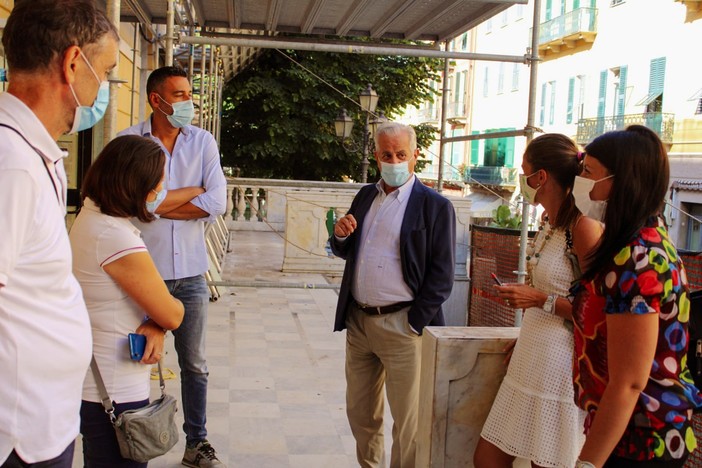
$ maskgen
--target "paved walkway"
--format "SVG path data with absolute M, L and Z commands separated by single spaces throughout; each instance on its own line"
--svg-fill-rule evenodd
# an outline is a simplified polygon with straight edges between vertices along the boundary
M 209 440 L 229 467 L 258 468 L 280 467 L 339 468 L 356 466 L 354 442 L 345 416 L 344 333 L 331 333 L 337 297 L 337 291 L 290 288 L 241 288 L 221 289 L 222 297 L 210 305 L 208 323 L 208 364 L 210 373 L 208 396 L 208 424 Z M 223 279 L 228 280 L 273 282 L 295 284 L 316 284 L 327 283 L 322 275 L 282 274 L 283 240 L 272 232 L 233 232 L 229 253 L 225 261 Z M 184 436 L 181 432 L 181 440 L 170 453 L 151 462 L 150 467 L 179 467 L 184 448 Z M 171 339 L 167 345 L 170 349 L 164 363 L 179 374 Z M 180 398 L 179 380 L 167 380 L 167 390 Z M 74 467 L 82 466 L 82 448 L 77 445 Z M 157 382 L 152 381 L 152 397 L 158 395 Z M 390 425 L 386 424 L 386 446 L 390 443 Z

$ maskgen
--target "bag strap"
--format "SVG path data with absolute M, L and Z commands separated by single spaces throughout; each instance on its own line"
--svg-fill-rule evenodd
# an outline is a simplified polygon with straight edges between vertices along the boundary
M 92 357 L 90 366 L 95 378 L 102 405 L 106 412 L 109 416 L 112 423 L 114 423 L 116 419 L 114 412 L 114 408 L 101 375 L 96 361 L 94 355 Z M 161 360 L 158 361 L 159 382 L 162 398 L 165 394 L 165 382 L 162 371 Z
M 40 158 L 45 168 L 47 174 L 53 186 L 56 196 L 58 202 L 61 206 L 61 198 L 59 194 L 59 190 L 46 162 L 43 153 L 33 145 L 29 141 L 20 131 L 13 127 L 4 123 L 0 123 L 0 127 L 7 128 L 15 133 L 24 140 L 27 145 L 35 151 Z
M 90 366 L 96 381 L 97 386 L 100 396 L 102 405 L 109 416 L 112 423 L 117 419 L 114 415 L 114 407 L 108 393 L 101 375 L 96 361 L 94 355 L 92 357 Z

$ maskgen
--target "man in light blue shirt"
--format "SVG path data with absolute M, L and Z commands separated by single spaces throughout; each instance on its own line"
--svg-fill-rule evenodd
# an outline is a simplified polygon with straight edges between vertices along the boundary
M 189 124 L 194 116 L 191 87 L 184 70 L 176 67 L 162 67 L 152 72 L 147 81 L 148 100 L 153 112 L 150 118 L 119 133 L 141 135 L 152 139 L 161 145 L 166 155 L 165 176 L 167 193 L 154 212 L 161 217 L 152 223 L 133 222 L 141 231 L 145 243 L 172 295 L 181 300 L 185 307 L 185 317 L 180 327 L 173 332 L 180 369 L 186 448 L 182 464 L 193 467 L 223 467 L 206 438 L 206 402 L 208 374 L 205 352 L 205 331 L 209 293 L 204 274 L 209 269 L 204 235 L 206 223 L 226 212 L 226 180 L 221 169 L 219 149 L 211 133 Z

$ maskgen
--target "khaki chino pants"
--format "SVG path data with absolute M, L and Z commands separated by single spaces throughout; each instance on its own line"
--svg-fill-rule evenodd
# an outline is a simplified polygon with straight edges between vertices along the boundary
M 421 338 L 411 330 L 408 321 L 408 307 L 397 312 L 383 315 L 369 315 L 360 310 L 353 302 L 347 312 L 346 370 L 347 390 L 347 415 L 357 446 L 357 459 L 362 468 L 381 468 L 385 467 L 383 423 L 384 405 L 383 386 L 386 387 L 387 397 L 393 421 L 392 436 L 391 468 L 414 468 L 415 462 L 421 351 Z

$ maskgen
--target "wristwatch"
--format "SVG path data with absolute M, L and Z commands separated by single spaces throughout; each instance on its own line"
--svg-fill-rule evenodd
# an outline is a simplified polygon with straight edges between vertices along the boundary
M 575 468 L 595 468 L 595 465 L 587 461 L 584 461 L 579 459 L 576 461 Z
M 545 312 L 551 314 L 555 314 L 555 305 L 557 297 L 556 295 L 548 295 L 546 300 L 542 308 Z

